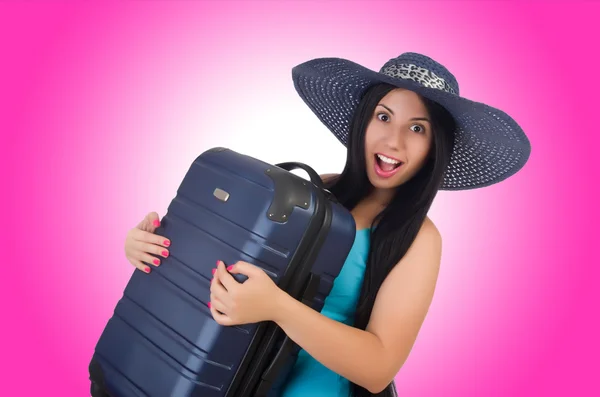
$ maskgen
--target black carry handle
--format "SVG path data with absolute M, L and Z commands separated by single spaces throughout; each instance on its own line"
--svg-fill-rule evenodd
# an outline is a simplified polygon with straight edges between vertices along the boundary
M 324 189 L 323 183 L 319 175 L 314 169 L 307 165 L 302 163 L 296 162 L 285 162 L 283 163 L 275 164 L 276 166 L 285 170 L 290 171 L 294 169 L 301 169 L 305 171 L 309 174 L 311 181 L 314 184 L 319 188 Z
M 298 345 L 292 340 L 286 334 L 284 340 L 275 357 L 272 362 L 262 375 L 261 380 L 253 397 L 263 397 L 267 396 L 277 377 L 280 373 L 286 362 L 293 350 Z M 313 303 L 313 299 L 316 297 L 320 283 L 320 276 L 311 273 L 302 297 L 302 303 L 309 306 Z
M 295 162 L 285 162 L 274 165 L 285 170 L 290 171 L 294 169 L 301 169 L 307 172 L 309 175 L 312 183 L 325 192 L 328 198 L 333 202 L 338 203 L 338 201 L 335 197 L 329 190 L 324 187 L 324 184 L 321 178 L 315 170 L 309 166 L 303 163 Z

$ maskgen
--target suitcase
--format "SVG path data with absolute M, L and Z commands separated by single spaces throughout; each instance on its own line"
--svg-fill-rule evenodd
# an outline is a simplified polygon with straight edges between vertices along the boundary
M 218 259 L 230 264 L 243 260 L 263 268 L 278 286 L 295 298 L 320 311 L 354 242 L 356 227 L 353 217 L 324 187 L 318 174 L 305 164 L 292 162 L 273 165 L 226 148 L 212 148 L 199 155 L 189 168 L 155 233 L 170 238 L 169 256 L 149 274 L 135 270 L 96 344 L 89 367 L 92 396 L 129 397 L 224 397 L 277 396 L 293 364 L 299 348 L 275 323 L 269 321 L 238 326 L 220 326 L 214 320 L 207 305 L 212 271 Z M 310 177 L 310 181 L 289 171 L 303 168 Z M 239 282 L 244 282 L 244 276 L 234 275 Z

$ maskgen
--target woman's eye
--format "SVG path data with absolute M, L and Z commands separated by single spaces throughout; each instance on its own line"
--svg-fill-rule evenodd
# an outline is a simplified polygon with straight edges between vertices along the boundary
M 379 120 L 384 121 L 384 122 L 389 120 L 389 117 L 384 113 L 379 113 L 377 116 Z
M 424 129 L 419 125 L 414 125 L 410 128 L 415 132 L 419 133 L 423 133 L 424 131 Z

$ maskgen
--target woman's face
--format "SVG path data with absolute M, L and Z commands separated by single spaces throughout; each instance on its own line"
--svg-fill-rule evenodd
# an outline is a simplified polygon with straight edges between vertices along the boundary
M 433 137 L 429 115 L 423 103 L 415 92 L 399 88 L 393 90 L 380 100 L 368 124 L 365 136 L 366 166 L 368 178 L 375 188 L 382 189 L 393 189 L 411 179 L 424 164 L 432 143 Z

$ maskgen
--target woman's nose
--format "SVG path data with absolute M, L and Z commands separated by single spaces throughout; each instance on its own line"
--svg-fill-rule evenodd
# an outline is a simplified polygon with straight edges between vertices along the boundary
M 393 134 L 389 134 L 386 138 L 386 144 L 390 150 L 397 151 L 401 151 L 405 149 L 406 143 L 406 134 L 400 130 L 396 130 Z

